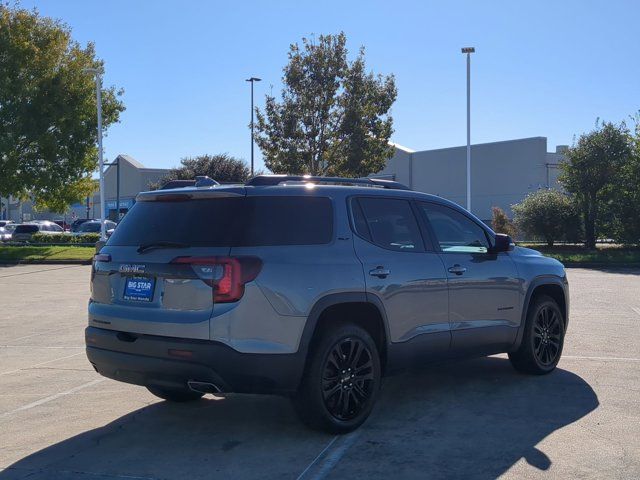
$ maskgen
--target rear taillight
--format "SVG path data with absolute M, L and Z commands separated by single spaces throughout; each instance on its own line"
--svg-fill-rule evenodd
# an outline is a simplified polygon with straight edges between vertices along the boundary
M 99 253 L 101 254 L 95 254 L 93 258 L 94 262 L 110 262 L 111 260 L 111 255 L 109 254 L 105 254 Z
M 185 256 L 173 258 L 171 264 L 186 264 L 190 265 L 199 278 L 212 287 L 214 303 L 226 303 L 238 301 L 243 296 L 245 284 L 254 280 L 260 272 L 263 263 L 259 258 L 250 256 L 234 257 L 195 257 Z
M 92 265 L 91 272 L 91 276 L 90 278 L 91 280 L 90 287 L 92 293 L 93 284 L 93 282 L 95 275 L 95 263 L 98 262 L 110 262 L 111 260 L 111 255 L 109 254 L 105 254 L 99 253 L 95 255 L 94 254 Z

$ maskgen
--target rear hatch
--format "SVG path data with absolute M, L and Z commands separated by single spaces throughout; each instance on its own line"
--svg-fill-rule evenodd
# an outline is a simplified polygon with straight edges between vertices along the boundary
M 39 231 L 38 225 L 32 224 L 25 224 L 23 225 L 18 225 L 13 233 L 13 239 L 18 240 L 27 240 L 31 239 L 31 236 Z
M 92 273 L 89 318 L 90 325 L 124 332 L 197 339 L 209 339 L 209 322 L 215 302 L 234 302 L 242 295 L 244 283 L 255 278 L 260 267 L 259 261 L 253 258 L 233 259 L 229 256 L 245 193 L 244 187 L 217 187 L 203 191 L 158 191 L 139 195 L 136 203 L 121 222 L 95 259 Z

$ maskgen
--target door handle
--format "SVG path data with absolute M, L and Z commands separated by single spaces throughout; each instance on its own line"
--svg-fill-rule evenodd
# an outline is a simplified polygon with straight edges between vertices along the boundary
M 379 266 L 374 269 L 370 270 L 369 273 L 371 276 L 375 276 L 379 278 L 385 278 L 391 273 L 389 269 L 385 269 L 383 266 Z
M 456 264 L 453 266 L 448 268 L 448 272 L 451 273 L 458 275 L 462 275 L 467 269 L 458 264 Z

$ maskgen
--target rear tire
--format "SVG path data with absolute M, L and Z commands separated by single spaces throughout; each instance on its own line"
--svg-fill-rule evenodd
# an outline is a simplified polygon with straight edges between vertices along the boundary
M 547 374 L 554 370 L 561 357 L 565 335 L 564 322 L 564 317 L 556 301 L 547 295 L 538 295 L 531 303 L 528 310 L 523 337 L 520 347 L 514 352 L 509 353 L 509 358 L 514 368 L 520 372 L 538 375 Z
M 165 388 L 153 386 L 147 386 L 146 388 L 154 395 L 162 399 L 173 402 L 180 403 L 195 401 L 201 399 L 204 394 L 187 389 L 181 389 Z
M 368 418 L 377 397 L 381 381 L 381 371 L 379 355 L 374 341 L 364 329 L 352 324 L 345 324 L 332 329 L 324 333 L 312 346 L 306 370 L 299 389 L 292 401 L 302 421 L 312 428 L 336 434 L 347 433 L 357 428 Z

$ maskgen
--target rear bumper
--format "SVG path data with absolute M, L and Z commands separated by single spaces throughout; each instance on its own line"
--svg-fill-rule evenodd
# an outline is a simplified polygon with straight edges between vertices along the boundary
M 298 354 L 251 354 L 241 353 L 222 343 L 202 340 L 192 340 L 146 335 L 132 334 L 93 327 L 86 327 L 85 336 L 87 357 L 98 373 L 106 377 L 135 385 L 181 388 L 187 388 L 187 381 L 213 383 L 223 392 L 254 393 L 291 393 L 297 389 L 304 367 L 304 356 Z

